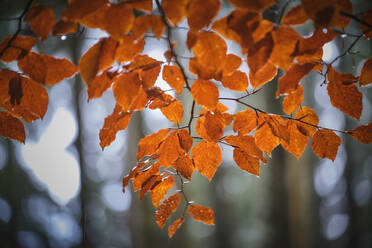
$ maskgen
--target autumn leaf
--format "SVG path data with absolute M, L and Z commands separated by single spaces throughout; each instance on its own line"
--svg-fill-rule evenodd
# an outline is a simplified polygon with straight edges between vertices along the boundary
M 26 36 L 18 35 L 11 41 L 12 37 L 11 36 L 7 36 L 0 44 L 0 51 L 4 51 L 3 52 L 0 58 L 3 61 L 8 63 L 18 59 L 21 58 L 26 55 L 29 50 L 36 44 L 36 39 L 30 36 Z
M 155 133 L 147 136 L 140 140 L 138 144 L 137 160 L 139 160 L 145 156 L 146 155 L 151 155 L 155 153 L 158 149 L 160 145 L 164 140 L 167 136 L 170 130 L 168 129 L 162 129 Z
M 309 107 L 302 107 L 296 114 L 295 118 L 300 121 L 297 122 L 298 129 L 302 132 L 300 133 L 302 133 L 307 136 L 312 136 L 316 131 L 316 127 L 319 123 L 319 119 L 315 111 Z
M 138 169 L 140 169 L 133 178 L 132 182 L 134 191 L 142 190 L 141 191 L 143 194 L 146 193 L 144 189 L 145 184 L 151 180 L 153 178 L 159 179 L 157 178 L 159 177 L 154 177 L 159 175 L 160 168 L 160 164 L 156 163 L 150 164 L 150 162 L 149 161 L 146 165 L 145 169 L 141 168 Z M 160 180 L 156 183 L 158 183 L 162 180 L 163 176 L 164 175 L 160 175 Z
M 0 134 L 1 136 L 16 140 L 21 142 L 24 143 L 25 141 L 26 136 L 25 135 L 25 131 L 23 123 L 18 119 L 5 112 L 0 112 Z
M 63 80 L 72 76 L 77 72 L 77 67 L 70 61 L 65 58 L 60 59 L 47 55 L 30 52 L 24 57 L 18 61 L 18 66 L 25 74 L 29 76 L 36 81 L 43 84 L 51 86 L 56 84 Z
M 268 123 L 265 122 L 262 126 L 255 131 L 255 141 L 260 150 L 264 152 L 268 155 L 271 156 L 271 151 L 280 144 L 280 140 L 279 137 L 275 136 L 272 131 Z
M 275 1 L 273 0 L 229 0 L 232 4 L 239 8 L 245 8 L 251 11 L 256 11 L 258 12 L 264 10 L 264 9 L 269 7 L 275 3 Z
M 134 21 L 134 15 L 133 10 L 131 5 L 125 4 L 110 4 L 108 9 L 106 11 L 103 26 L 104 24 L 104 30 L 108 32 L 111 37 L 119 41 L 121 40 L 121 37 L 128 33 L 131 29 L 133 25 Z
M 131 1 L 131 6 L 136 9 L 139 10 L 150 12 L 152 11 L 153 7 L 152 0 L 138 0 L 136 1 Z M 124 2 L 127 0 L 121 0 L 120 1 Z
M 141 82 L 139 78 L 137 73 L 133 72 L 129 72 L 131 73 L 123 73 L 117 76 L 114 80 L 113 88 L 113 92 L 118 104 L 122 107 L 124 111 L 129 110 L 131 105 L 134 101 L 139 92 L 140 86 L 141 86 Z
M 312 141 L 312 148 L 314 152 L 318 157 L 323 158 L 328 158 L 332 160 L 333 162 L 335 159 L 337 154 L 338 148 L 341 144 L 341 138 L 338 136 L 332 131 L 325 129 L 319 129 L 314 135 Z
M 161 111 L 168 120 L 176 124 L 180 124 L 182 120 L 183 116 L 183 107 L 181 102 L 175 99 L 175 100 L 168 105 L 160 109 Z
M 88 50 L 80 59 L 79 64 L 79 68 L 80 74 L 83 80 L 88 84 L 96 77 L 97 73 L 102 71 L 110 67 L 113 63 L 115 58 L 115 54 L 118 43 L 114 40 L 109 38 L 103 38 L 90 48 Z
M 112 75 L 107 69 L 100 74 L 95 77 L 87 86 L 88 100 L 101 97 L 104 92 L 109 88 L 110 88 L 113 81 Z
M 248 79 L 245 73 L 237 70 L 230 75 L 224 75 L 221 82 L 223 86 L 232 90 L 243 92 L 248 89 Z
M 314 66 L 313 64 L 309 64 L 309 63 L 301 65 L 295 63 L 290 66 L 290 67 L 284 76 L 281 77 L 278 82 L 278 88 L 276 93 L 276 97 L 278 97 L 281 95 L 285 94 L 289 94 L 297 89 L 299 85 L 300 80 L 310 72 Z
M 362 105 L 362 95 L 359 91 L 357 87 L 353 82 L 355 82 L 358 80 L 353 75 L 346 73 L 340 73 L 331 67 L 329 67 L 328 76 L 328 81 L 327 89 L 332 105 L 339 109 L 346 114 L 356 119 L 360 119 L 363 106 Z
M 236 163 L 239 167 L 241 169 L 247 171 L 247 172 L 257 176 L 259 176 L 260 167 L 259 160 L 257 157 L 250 156 L 249 154 L 242 150 L 238 148 L 235 148 L 233 152 L 233 158 Z
M 61 19 L 54 25 L 52 33 L 54 36 L 61 35 L 65 35 L 75 33 L 78 31 L 78 23 L 66 20 Z
M 352 3 L 348 0 L 331 0 L 327 1 L 317 0 L 302 0 L 302 5 L 306 13 L 309 17 L 313 19 L 316 28 L 323 27 L 332 27 L 345 28 L 348 24 L 350 22 L 350 18 L 347 17 L 340 14 L 340 11 L 349 12 L 347 13 L 352 13 Z
M 189 0 L 187 12 L 187 17 L 188 23 L 191 29 L 192 30 L 197 31 L 201 29 L 212 21 L 212 20 L 217 14 L 219 10 L 221 5 L 220 0 Z
M 165 65 L 163 68 L 163 72 L 162 76 L 165 81 L 173 88 L 176 90 L 177 94 L 181 94 L 182 91 L 185 84 L 185 81 L 182 73 L 179 67 L 177 66 L 171 66 Z
M 362 67 L 360 76 L 359 81 L 360 86 L 366 86 L 372 83 L 372 57 L 365 61 L 363 66 L 364 67 Z
M 191 149 L 193 143 L 193 139 L 189 132 L 184 129 L 181 129 L 177 131 L 178 136 L 181 147 L 187 152 Z
M 190 0 L 181 0 L 177 1 L 171 0 L 163 0 L 162 3 L 162 7 L 165 13 L 165 16 L 170 20 L 173 25 L 176 25 L 186 16 L 187 12 L 187 5 L 189 1 Z
M 79 21 L 85 17 L 106 5 L 107 2 L 108 4 L 108 0 L 80 0 L 78 1 L 70 1 L 68 7 L 62 11 L 62 17 L 68 20 L 73 21 Z
M 298 159 L 300 159 L 306 147 L 308 142 L 309 136 L 304 135 L 299 129 L 297 125 L 298 124 L 297 122 L 293 120 L 289 120 L 287 126 L 288 124 L 289 138 L 289 142 L 281 142 L 281 144 L 285 150 L 286 150 L 291 153 Z
M 36 4 L 34 3 L 26 15 L 24 20 L 28 22 L 33 32 L 43 40 L 45 40 L 48 35 L 53 29 L 55 21 L 54 22 L 55 16 L 55 15 L 52 9 L 43 5 Z
M 191 177 L 194 170 L 194 166 L 193 162 L 188 153 L 185 154 L 177 159 L 174 163 L 174 168 L 184 177 L 189 180 L 191 180 Z
M 196 103 L 209 109 L 213 111 L 216 107 L 218 100 L 219 94 L 217 86 L 211 82 L 210 81 L 197 79 L 198 80 L 195 80 L 191 86 L 191 93 Z
M 116 105 L 113 111 L 109 116 L 105 118 L 104 124 L 99 134 L 100 138 L 100 145 L 102 149 L 102 150 L 112 142 L 115 140 L 116 135 L 118 131 L 126 129 L 129 123 L 129 121 L 131 117 L 131 113 L 125 112 L 123 112 L 121 107 L 120 105 Z
M 294 7 L 283 16 L 281 23 L 287 25 L 300 25 L 305 23 L 309 18 L 305 11 L 302 4 L 301 6 L 301 4 Z
M 115 56 L 115 60 L 119 63 L 125 62 L 129 62 L 133 60 L 135 56 L 142 52 L 142 51 L 144 47 L 145 43 L 144 39 L 140 38 L 141 39 L 137 39 L 132 35 L 125 35 L 121 37 L 120 42 L 116 50 Z
M 368 144 L 372 142 L 372 123 L 367 124 L 369 125 L 365 125 L 357 127 L 356 129 L 347 131 L 353 138 L 358 140 L 362 143 L 364 144 Z
M 13 116 L 17 118 L 21 117 L 27 122 L 31 122 L 37 119 L 41 118 L 45 115 L 49 101 L 47 91 L 40 84 L 36 82 L 31 79 L 24 77 L 17 73 L 9 70 L 4 69 L 0 71 L 0 107 L 5 109 Z M 13 85 L 16 84 L 16 87 Z
M 225 58 L 225 64 L 222 69 L 223 69 L 223 76 L 230 75 L 234 72 L 240 67 L 242 63 L 242 59 L 238 56 L 230 53 L 231 54 L 227 54 Z
M 163 203 L 159 205 L 158 209 L 155 213 L 155 217 L 157 225 L 162 229 L 164 226 L 166 222 L 170 217 L 172 213 L 176 211 L 181 199 L 179 193 L 176 193 L 166 199 Z
M 293 91 L 287 96 L 283 99 L 283 112 L 287 114 L 289 114 L 293 113 L 296 109 L 300 107 L 301 103 L 302 103 L 304 98 L 303 93 L 303 88 L 300 84 L 295 91 Z
M 177 132 L 172 132 L 167 136 L 161 144 L 159 148 L 158 153 L 159 157 L 158 158 L 158 162 L 166 168 L 167 168 L 181 156 L 184 152 L 180 144 Z
M 168 228 L 168 234 L 169 238 L 172 238 L 175 233 L 179 228 L 182 224 L 184 220 L 184 218 L 179 218 L 173 222 Z
M 189 215 L 193 217 L 196 221 L 199 221 L 205 224 L 212 225 L 214 225 L 214 211 L 210 208 L 198 205 L 194 205 L 194 204 L 189 206 L 188 211 Z
M 167 193 L 174 185 L 174 178 L 172 177 L 168 177 L 164 179 L 159 183 L 152 189 L 150 195 L 151 193 L 152 202 L 155 207 L 158 207 L 159 202 L 164 198 Z
M 258 114 L 253 111 L 249 109 L 247 109 L 237 113 L 234 117 L 234 121 L 233 128 L 234 132 L 237 132 L 242 135 L 247 134 L 254 130 L 257 127 L 258 121 L 257 122 Z
M 220 149 L 217 144 L 212 142 L 203 141 L 198 144 L 192 149 L 192 156 L 194 163 L 196 171 L 197 170 L 204 176 L 208 178 L 210 182 L 211 181 L 218 167 L 221 163 L 222 161 L 222 154 Z
M 257 158 L 265 162 L 266 160 L 263 156 L 262 152 L 257 146 L 255 142 L 255 140 L 253 136 L 245 135 L 236 135 L 238 136 L 229 135 L 223 140 L 225 141 L 231 145 L 246 153 L 250 156 Z

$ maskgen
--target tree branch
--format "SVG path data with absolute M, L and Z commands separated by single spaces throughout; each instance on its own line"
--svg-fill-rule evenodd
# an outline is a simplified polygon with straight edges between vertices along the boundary
M 18 26 L 16 31 L 12 36 L 5 46 L 4 47 L 0 52 L 0 57 L 2 57 L 2 56 L 6 50 L 10 47 L 11 44 L 16 38 L 21 31 L 22 26 L 22 22 L 23 18 L 27 13 L 31 6 L 33 2 L 33 0 L 29 0 L 23 11 L 20 16 L 15 19 L 18 20 Z

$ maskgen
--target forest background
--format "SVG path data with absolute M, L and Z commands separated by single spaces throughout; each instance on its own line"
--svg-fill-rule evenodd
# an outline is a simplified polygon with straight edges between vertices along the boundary
M 27 138 L 25 144 L 0 137 L 0 245 L 4 247 L 233 247 L 372 247 L 372 241 L 372 164 L 371 145 L 362 144 L 347 135 L 341 134 L 342 142 L 335 160 L 319 159 L 313 152 L 309 144 L 299 160 L 280 147 L 275 149 L 267 164 L 261 166 L 260 177 L 248 174 L 237 167 L 233 159 L 233 149 L 225 145 L 222 150 L 223 162 L 210 182 L 197 172 L 193 172 L 192 183 L 184 186 L 191 200 L 213 209 L 215 213 L 215 226 L 204 225 L 189 218 L 170 240 L 165 229 L 160 230 L 155 221 L 151 198 L 147 195 L 142 202 L 130 188 L 122 194 L 122 179 L 136 163 L 137 144 L 144 136 L 174 125 L 165 118 L 159 110 L 148 110 L 134 114 L 126 131 L 119 132 L 114 142 L 103 151 L 100 146 L 99 131 L 104 123 L 104 118 L 111 113 L 116 103 L 112 91 L 105 92 L 102 97 L 88 101 L 86 86 L 78 75 L 48 88 L 49 100 L 48 110 L 42 119 L 25 124 Z M 319 115 L 319 125 L 339 130 L 350 130 L 361 124 L 365 125 L 371 122 L 372 96 L 370 87 L 360 87 L 363 97 L 363 112 L 359 123 L 331 105 L 325 86 L 321 86 L 323 79 L 319 74 L 312 72 L 302 80 L 305 94 L 303 105 L 312 107 Z M 73 35 L 50 36 L 43 41 L 39 41 L 34 48 L 39 53 L 68 58 L 77 65 L 81 56 L 106 33 L 97 29 L 81 29 Z M 358 75 L 364 63 L 372 54 L 372 42 L 362 38 L 353 48 L 351 52 L 337 61 L 334 65 L 340 72 Z M 0 5 L 0 41 L 18 29 L 18 18 L 29 1 L 1 0 Z M 278 76 L 249 98 L 248 103 L 272 113 L 282 113 L 281 101 L 275 98 Z M 354 40 L 352 36 L 340 34 L 337 38 L 323 46 L 323 60 L 330 61 L 345 51 Z M 149 33 L 145 36 L 146 44 L 143 53 L 161 61 L 165 61 L 164 53 L 168 50 L 166 39 L 158 40 Z M 265 17 L 274 19 L 300 2 L 294 1 L 278 1 L 265 12 Z M 181 45 L 187 38 L 187 21 L 183 20 L 173 31 L 174 41 Z M 46 1 L 36 1 L 53 9 L 58 17 L 67 4 L 64 0 Z M 372 8 L 371 1 L 352 1 L 354 15 Z M 215 21 L 228 14 L 234 6 L 224 0 Z M 360 24 L 353 19 L 346 29 L 348 33 L 361 34 Z M 306 35 L 312 32 L 313 23 L 309 22 L 302 26 L 295 26 L 299 34 Z M 223 102 L 233 112 L 241 111 L 244 107 L 233 101 Z M 180 62 L 186 64 L 190 53 L 184 45 L 176 51 L 186 58 Z M 30 26 L 24 22 L 21 31 L 21 35 L 33 35 Z M 226 97 L 237 97 L 238 93 L 221 89 L 220 94 Z M 0 63 L 0 68 L 17 69 L 17 63 Z M 229 51 L 239 54 L 239 46 L 229 41 Z M 165 89 L 170 87 L 159 78 L 157 84 Z M 179 100 L 184 103 L 189 100 L 186 95 L 179 95 Z

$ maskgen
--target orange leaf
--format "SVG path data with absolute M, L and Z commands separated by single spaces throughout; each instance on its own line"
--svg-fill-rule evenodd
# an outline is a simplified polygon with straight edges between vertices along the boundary
M 157 225 L 162 229 L 164 226 L 166 222 L 170 217 L 172 213 L 176 211 L 181 199 L 179 193 L 176 193 L 167 198 L 163 203 L 159 205 L 158 209 L 155 213 L 155 217 Z
M 145 43 L 144 39 L 141 39 L 137 40 L 132 36 L 134 35 L 126 35 L 122 36 L 121 40 L 115 54 L 115 58 L 118 63 L 127 62 L 129 62 L 133 60 L 136 55 L 142 52 L 144 47 Z
M 136 71 L 138 72 L 143 85 L 144 89 L 148 89 L 152 87 L 154 85 L 159 74 L 161 69 L 161 62 L 154 59 L 146 55 L 137 55 L 134 59 L 132 63 L 124 67 L 129 71 Z
M 175 233 L 179 228 L 182 224 L 184 220 L 184 218 L 179 218 L 173 222 L 168 228 L 168 234 L 169 238 L 172 238 Z
M 246 109 L 246 110 L 238 112 L 234 117 L 234 123 L 233 128 L 234 132 L 238 132 L 241 135 L 247 134 L 249 133 L 256 128 L 258 123 L 257 120 L 257 114 L 253 111 L 249 109 Z
M 259 176 L 260 167 L 259 160 L 257 157 L 250 156 L 249 154 L 242 150 L 238 148 L 235 148 L 233 152 L 233 158 L 236 163 L 239 167 L 241 169 L 247 171 L 247 172 L 257 176 Z
M 209 111 L 208 111 L 205 116 L 204 126 L 207 137 L 205 138 L 209 141 L 218 142 L 218 140 L 222 137 L 225 127 L 224 121 L 221 115 L 218 115 L 218 113 L 213 114 Z
M 122 37 L 130 31 L 133 25 L 134 21 L 134 17 L 133 10 L 131 6 L 127 4 L 111 4 L 105 13 L 104 24 L 104 28 L 110 35 L 113 38 L 120 41 Z
M 249 74 L 249 79 L 252 86 L 255 89 L 265 84 L 273 79 L 277 74 L 277 68 L 271 62 L 267 62 L 263 67 L 254 74 L 253 74 L 251 70 Z
M 305 149 L 308 142 L 309 136 L 304 135 L 298 128 L 296 121 L 290 120 L 288 122 L 288 128 L 290 137 L 289 138 L 289 143 L 283 142 L 281 143 L 284 149 L 291 153 L 299 160 L 301 156 Z
M 347 73 L 340 73 L 331 67 L 329 67 L 328 76 L 329 83 L 328 84 L 327 89 L 332 105 L 339 109 L 346 114 L 347 114 L 354 118 L 359 120 L 360 118 L 363 106 L 362 105 L 362 94 L 358 90 L 357 86 L 352 82 L 356 82 L 358 79 L 351 74 Z
M 285 71 L 287 71 L 291 65 L 293 60 L 292 53 L 294 52 L 297 42 L 301 38 L 295 30 L 290 27 L 278 26 L 272 33 L 274 45 L 272 52 L 270 56 L 270 61 L 275 65 L 281 68 Z
M 190 205 L 188 209 L 188 211 L 189 215 L 193 217 L 196 221 L 199 221 L 209 225 L 214 225 L 214 211 L 210 208 L 198 205 Z
M 0 71 L 0 107 L 5 109 L 13 116 L 17 118 L 21 117 L 27 122 L 31 122 L 44 116 L 47 110 L 48 102 L 48 95 L 46 89 L 36 82 L 31 79 L 24 77 L 15 72 L 8 70 L 4 69 Z
M 32 5 L 32 6 L 27 13 L 27 14 L 24 19 L 24 20 L 28 22 L 33 32 L 43 40 L 45 40 L 48 35 L 52 30 L 54 26 L 55 21 L 54 23 L 55 15 L 53 11 L 53 10 L 43 5 L 35 4 Z
M 256 144 L 259 148 L 261 150 L 267 154 L 267 155 L 271 156 L 271 151 L 280 144 L 280 139 L 276 136 L 273 133 L 268 123 L 264 123 L 260 128 L 255 131 L 255 140 Z
M 182 148 L 187 152 L 191 149 L 193 143 L 193 139 L 189 133 L 185 129 L 181 129 L 177 131 L 179 140 Z
M 176 1 L 172 0 L 163 0 L 162 3 L 162 7 L 165 13 L 165 16 L 170 20 L 173 25 L 177 25 L 186 15 L 187 11 L 187 5 L 189 1 L 190 0 L 180 0 Z
M 191 180 L 191 177 L 194 170 L 194 166 L 191 158 L 190 158 L 188 153 L 185 154 L 177 159 L 174 164 L 175 169 L 184 177 L 189 180 Z
M 132 182 L 134 191 L 137 191 L 141 189 L 143 195 L 148 191 L 147 186 L 145 190 L 144 188 L 145 184 L 154 178 L 158 179 L 160 180 L 156 182 L 158 183 L 161 181 L 162 177 L 162 175 L 161 174 L 159 179 L 157 176 L 159 175 L 160 168 L 160 164 L 156 163 L 155 163 L 144 169 L 143 170 L 138 172 L 134 177 Z M 148 164 L 144 165 L 147 166 L 147 165 Z
M 159 175 L 157 174 L 153 174 L 155 175 L 151 175 L 147 180 L 143 182 L 141 186 L 141 190 L 138 196 L 140 197 L 138 198 L 142 200 L 147 192 L 148 192 L 159 183 L 162 179 L 164 175 L 163 174 Z
M 229 75 L 231 74 L 240 67 L 242 63 L 242 59 L 238 56 L 234 54 L 228 54 L 226 55 L 225 64 L 223 68 L 223 74 L 225 75 Z
M 121 107 L 117 104 L 111 114 L 105 118 L 104 124 L 99 134 L 100 138 L 100 145 L 103 151 L 106 146 L 107 146 L 111 144 L 115 139 L 118 131 L 126 129 L 129 123 L 129 121 L 131 117 L 131 113 L 125 112 L 123 112 Z
M 191 93 L 196 103 L 205 107 L 212 111 L 216 108 L 218 101 L 219 94 L 217 86 L 211 82 L 206 80 L 196 79 L 191 86 Z
M 266 121 L 270 128 L 273 134 L 274 135 L 279 138 L 281 143 L 284 141 L 284 142 L 288 143 L 290 134 L 289 134 L 287 126 L 287 121 L 283 120 L 283 118 L 277 115 L 265 115 L 265 117 Z
M 179 67 L 177 66 L 173 66 L 165 65 L 163 68 L 163 72 L 162 76 L 165 81 L 174 89 L 176 90 L 177 94 L 181 94 L 182 91 L 185 84 L 185 81 L 182 73 Z
M 313 127 L 318 125 L 319 121 L 319 119 L 315 111 L 309 107 L 302 107 L 296 114 L 295 118 L 299 120 L 304 121 L 302 122 L 297 122 L 298 129 L 302 133 L 307 136 L 312 136 L 316 131 L 316 127 Z M 307 123 L 312 124 L 312 125 L 305 124 Z M 307 122 L 305 123 L 303 123 L 303 122 Z
M 183 116 L 183 107 L 181 102 L 175 99 L 175 100 L 168 105 L 160 109 L 161 111 L 168 120 L 178 125 L 179 124 L 181 123 Z
M 114 40 L 110 38 L 103 38 L 94 45 L 80 58 L 79 65 L 80 74 L 83 80 L 88 84 L 96 77 L 97 73 L 102 71 L 108 68 L 114 63 L 115 53 L 118 43 Z
M 161 17 L 162 16 L 152 16 L 151 22 L 152 26 L 152 31 L 154 35 L 157 39 L 160 39 L 162 36 L 166 28 L 166 27 Z
M 263 39 L 267 34 L 268 33 L 273 29 L 274 25 L 272 22 L 264 19 L 258 22 L 257 26 L 253 32 L 252 33 L 253 42 L 255 42 L 255 43 Z
M 177 132 L 172 132 L 172 133 L 168 135 L 168 136 L 161 144 L 158 151 L 159 156 L 158 158 L 158 162 L 166 168 L 167 168 L 181 156 L 183 155 L 184 151 L 181 146 L 178 137 Z
M 23 143 L 25 142 L 25 132 L 23 123 L 18 119 L 12 116 L 5 112 L 0 112 L 0 134 L 1 136 L 17 140 Z
M 88 86 L 87 90 L 88 96 L 88 100 L 101 97 L 105 90 L 106 91 L 109 87 L 110 89 L 113 79 L 107 69 L 103 73 L 95 77 L 87 86 Z
M 298 87 L 298 88 L 283 99 L 283 109 L 284 113 L 289 114 L 293 113 L 296 109 L 300 107 L 301 103 L 302 103 L 304 98 L 303 92 L 303 88 L 300 84 Z
M 309 18 L 304 9 L 303 10 L 303 6 L 301 4 L 294 7 L 289 11 L 288 11 L 282 19 L 282 24 L 289 25 L 300 25 L 305 23 Z
M 30 52 L 24 57 L 18 61 L 18 65 L 19 69 L 36 81 L 43 84 L 51 86 L 56 84 L 63 80 L 72 76 L 77 72 L 77 67 L 71 62 L 65 58 L 61 59 L 57 58 L 47 55 Z
M 7 47 L 4 51 L 0 58 L 2 61 L 7 62 L 11 62 L 18 59 L 23 57 L 36 43 L 36 39 L 30 36 L 27 36 L 17 35 L 12 42 L 8 45 L 9 42 L 11 38 L 11 36 L 7 36 L 0 44 L 0 51 L 3 51 L 4 48 Z
M 284 94 L 288 94 L 294 91 L 298 88 L 300 80 L 310 72 L 314 66 L 313 64 L 309 64 L 309 63 L 301 65 L 294 62 L 284 76 L 282 76 L 279 80 L 278 85 L 278 89 L 276 93 L 276 97 L 280 97 L 279 96 Z
M 189 25 L 191 30 L 197 31 L 201 29 L 212 21 L 212 20 L 217 14 L 219 10 L 221 5 L 220 0 L 189 0 L 188 7 L 187 16 Z
M 133 101 L 130 107 L 130 111 L 140 111 L 144 109 L 148 103 L 149 101 L 149 99 L 146 92 L 144 90 L 142 86 L 139 89 L 138 93 L 136 97 Z
M 359 82 L 360 86 L 364 86 L 368 85 L 372 83 L 372 57 L 370 57 L 364 64 L 361 71 L 360 78 Z
M 269 7 L 275 3 L 275 1 L 273 0 L 229 0 L 232 4 L 239 8 L 245 8 L 251 11 L 254 11 L 259 12 Z
M 218 145 L 215 143 L 204 141 L 203 141 L 198 144 L 192 149 L 192 155 L 195 166 L 195 169 L 199 171 L 203 176 L 207 177 L 210 181 L 214 175 L 219 165 L 221 164 L 222 160 L 222 154 L 220 149 Z
M 367 124 L 369 125 L 360 126 L 353 130 L 346 131 L 353 137 L 353 138 L 358 140 L 364 144 L 368 144 L 372 142 L 372 123 Z
M 205 32 L 201 32 L 198 36 L 195 44 L 192 49 L 194 54 L 197 59 L 197 62 L 210 70 L 215 74 L 213 75 L 218 75 L 223 68 L 224 62 L 226 57 L 227 47 L 226 43 L 219 35 L 215 33 Z
M 146 155 L 151 155 L 155 153 L 158 149 L 160 145 L 164 140 L 167 136 L 170 130 L 168 129 L 162 129 L 155 133 L 147 136 L 140 140 L 138 144 L 137 160 L 139 160 L 145 156 Z
M 59 35 L 65 35 L 75 33 L 78 31 L 78 24 L 75 22 L 70 21 L 61 19 L 54 25 L 52 33 L 54 36 Z
M 223 139 L 231 145 L 238 148 L 246 153 L 247 153 L 247 155 L 261 159 L 263 161 L 265 161 L 265 158 L 263 156 L 262 152 L 257 146 L 255 142 L 255 140 L 253 136 L 244 136 L 240 135 L 236 136 L 230 135 Z
M 238 71 L 233 72 L 231 75 L 223 76 L 222 81 L 221 80 L 223 86 L 232 90 L 244 92 L 248 87 L 248 79 L 245 73 L 237 70 Z
M 302 0 L 302 4 L 305 11 L 310 18 L 313 19 L 316 28 L 327 27 L 332 27 L 345 28 L 348 24 L 350 22 L 350 18 L 342 15 L 339 11 L 343 11 L 348 13 L 352 13 L 352 3 L 348 0 L 330 0 L 326 1 L 320 0 Z
M 168 177 L 164 179 L 159 183 L 151 190 L 151 194 L 152 202 L 155 207 L 158 207 L 159 202 L 164 198 L 167 193 L 174 185 L 174 178 L 172 177 Z
M 108 0 L 80 0 L 76 1 L 70 1 L 69 4 L 68 8 L 64 9 L 62 12 L 62 17 L 68 20 L 75 21 L 79 21 L 86 16 L 100 9 L 108 3 Z
M 113 92 L 118 104 L 120 104 L 123 109 L 123 111 L 129 110 L 130 107 L 136 98 L 139 92 L 141 82 L 138 77 L 138 74 L 134 72 L 129 72 L 131 73 L 125 73 L 120 75 L 114 79 Z
M 321 129 L 316 132 L 313 137 L 312 142 L 312 148 L 314 152 L 318 157 L 323 158 L 328 158 L 332 160 L 333 162 L 336 157 L 338 150 L 338 148 L 341 144 L 341 138 L 338 136 L 332 131 L 324 129 Z

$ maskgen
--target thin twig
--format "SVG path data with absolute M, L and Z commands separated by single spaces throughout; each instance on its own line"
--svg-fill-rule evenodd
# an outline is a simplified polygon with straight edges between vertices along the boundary
M 160 0 L 155 0 L 157 6 L 160 12 L 163 23 L 166 25 L 166 29 L 168 45 L 171 52 L 173 59 L 174 57 L 175 62 L 180 69 L 184 79 L 186 85 L 186 89 L 191 90 L 189 85 L 185 71 L 183 67 L 179 61 L 174 49 L 172 42 L 172 34 L 171 30 L 172 28 L 166 18 L 165 13 L 159 1 Z
M 354 15 L 343 11 L 341 10 L 339 13 L 342 15 L 346 16 L 354 20 L 367 27 L 370 29 L 368 32 L 371 30 L 372 30 L 372 25 L 368 23 Z
M 22 27 L 22 22 L 23 18 L 27 13 L 31 6 L 33 2 L 33 0 L 29 0 L 23 11 L 19 17 L 17 17 L 18 22 L 18 26 L 16 31 L 12 36 L 4 47 L 0 52 L 0 57 L 2 57 L 2 56 L 7 49 L 11 46 L 11 44 L 16 38 L 21 31 Z

